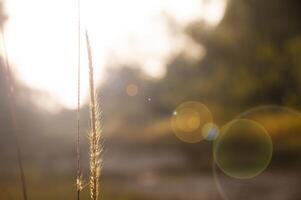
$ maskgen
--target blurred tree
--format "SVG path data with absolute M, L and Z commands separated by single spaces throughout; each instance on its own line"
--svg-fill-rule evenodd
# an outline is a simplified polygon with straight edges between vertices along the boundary
M 160 97 L 159 110 L 171 111 L 176 105 L 185 100 L 199 100 L 221 109 L 218 113 L 222 116 L 231 113 L 236 113 L 249 107 L 261 104 L 276 104 L 300 107 L 301 78 L 301 28 L 300 17 L 301 2 L 297 0 L 269 0 L 265 1 L 247 0 L 230 0 L 224 18 L 218 27 L 212 29 L 205 26 L 203 22 L 195 22 L 187 27 L 187 33 L 199 44 L 204 46 L 206 50 L 206 57 L 197 62 L 193 62 L 180 55 L 169 63 L 166 76 L 161 82 L 157 89 Z

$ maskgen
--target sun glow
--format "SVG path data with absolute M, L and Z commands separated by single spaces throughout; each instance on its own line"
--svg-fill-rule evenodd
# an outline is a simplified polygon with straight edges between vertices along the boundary
M 179 0 L 154 0 L 150 1 L 144 0 L 82 0 L 81 5 L 81 22 L 82 26 L 81 35 L 87 29 L 90 34 L 96 71 L 96 79 L 99 83 L 104 75 L 104 66 L 110 64 L 137 63 L 151 76 L 158 77 L 164 75 L 164 64 L 170 57 L 180 51 L 185 51 L 193 56 L 202 54 L 202 48 L 195 44 L 183 33 L 182 29 L 193 20 L 202 19 L 210 26 L 215 26 L 221 19 L 225 10 L 225 0 L 191 0 L 187 1 Z M 6 8 L 9 18 L 5 30 L 8 53 L 18 78 L 31 88 L 48 92 L 63 107 L 72 108 L 76 107 L 77 67 L 77 5 L 75 0 L 6 0 Z M 81 45 L 82 69 L 82 99 L 87 95 L 87 70 L 84 38 L 82 37 Z M 171 32 L 167 18 L 171 18 L 181 31 Z

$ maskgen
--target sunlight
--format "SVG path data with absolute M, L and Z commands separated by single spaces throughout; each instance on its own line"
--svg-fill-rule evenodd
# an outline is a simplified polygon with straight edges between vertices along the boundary
M 109 65 L 114 65 L 128 63 L 135 63 L 143 68 L 148 75 L 158 78 L 164 74 L 164 66 L 168 58 L 180 51 L 184 51 L 194 55 L 202 55 L 202 48 L 195 44 L 181 31 L 177 33 L 171 32 L 166 15 L 174 20 L 181 29 L 193 20 L 202 19 L 210 26 L 216 26 L 222 18 L 225 10 L 225 0 L 212 0 L 208 1 L 194 0 L 187 1 L 177 0 L 154 0 L 150 1 L 134 0 L 114 0 L 106 1 L 86 0 L 81 3 L 82 15 L 81 19 L 82 27 L 82 34 L 87 29 L 90 33 L 96 72 L 96 80 L 100 83 L 104 76 L 104 66 Z M 13 0 L 7 0 L 6 7 L 9 18 L 6 28 L 6 35 L 9 57 L 13 65 L 18 78 L 24 83 L 33 89 L 45 91 L 55 98 L 61 106 L 72 109 L 76 107 L 77 60 L 77 5 L 74 0 L 29 0 L 25 1 Z M 87 78 L 85 44 L 82 37 L 82 86 L 82 99 L 86 98 L 87 92 Z

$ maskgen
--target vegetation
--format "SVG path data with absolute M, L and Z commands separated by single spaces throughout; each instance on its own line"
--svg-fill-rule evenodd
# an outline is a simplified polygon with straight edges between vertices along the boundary
M 86 156 L 81 157 L 82 171 L 90 171 L 91 199 L 98 199 L 98 182 L 101 162 L 99 156 L 101 148 L 98 144 L 100 137 L 99 109 L 96 94 L 101 94 L 106 143 L 110 148 L 104 158 L 109 165 L 104 166 L 101 194 L 104 199 L 128 200 L 145 199 L 180 199 L 179 191 L 192 188 L 191 182 L 203 188 L 212 182 L 198 182 L 198 177 L 203 180 L 212 173 L 212 147 L 210 142 L 203 142 L 196 144 L 186 144 L 176 139 L 170 127 L 170 117 L 177 106 L 183 102 L 193 100 L 202 102 L 211 110 L 215 122 L 220 127 L 245 111 L 260 105 L 277 105 L 281 107 L 289 107 L 299 112 L 301 107 L 301 22 L 301 2 L 297 0 L 230 0 L 223 20 L 216 28 L 207 27 L 202 21 L 193 22 L 185 29 L 188 36 L 205 49 L 206 53 L 204 57 L 194 60 L 187 58 L 183 52 L 172 58 L 166 67 L 166 73 L 163 78 L 155 79 L 148 77 L 135 66 L 118 66 L 108 69 L 106 82 L 98 88 L 94 88 L 92 59 L 90 50 L 90 107 L 86 105 L 81 108 L 81 120 L 78 124 L 83 130 L 88 129 L 89 109 L 91 118 L 90 145 L 85 142 L 85 133 L 80 135 L 82 151 L 88 151 L 90 146 L 90 161 Z M 23 97 L 38 93 L 16 82 L 16 114 L 19 120 L 20 144 L 24 160 L 24 166 L 27 182 L 29 199 L 76 199 L 72 181 L 75 160 L 73 151 L 74 141 L 70 140 L 74 135 L 74 118 L 76 111 L 64 110 L 57 114 L 44 113 Z M 264 187 L 263 197 L 274 200 L 279 197 L 264 195 L 280 193 L 287 199 L 296 199 L 301 195 L 297 188 L 300 183 L 301 128 L 300 116 L 282 110 L 277 114 L 270 112 L 250 116 L 265 125 L 272 137 L 274 146 L 273 159 L 267 175 L 249 184 L 245 192 L 249 198 L 256 197 L 255 193 Z M 9 100 L 6 88 L 8 84 L 5 75 L 4 60 L 0 59 L 0 125 L 1 129 L 0 152 L 0 160 L 6 160 L 0 166 L 0 199 L 18 199 L 19 185 L 14 166 L 17 166 L 13 146 L 11 120 L 9 116 Z M 129 84 L 135 85 L 138 89 L 135 95 L 128 95 L 125 90 Z M 89 199 L 88 190 L 82 190 L 81 199 Z M 290 189 L 278 188 L 275 179 Z M 77 170 L 78 190 L 83 187 Z M 159 182 L 169 186 L 171 192 L 166 195 L 164 186 Z M 193 199 L 192 191 L 181 199 Z M 203 198 L 220 199 L 217 197 L 204 194 Z M 229 184 L 229 191 L 235 191 L 235 184 Z M 0 14 L 0 23 L 4 23 L 4 16 Z M 192 175 L 191 179 L 180 178 Z M 277 174 L 271 178 L 269 174 Z M 240 197 L 238 193 L 233 199 Z M 208 189 L 210 194 L 215 192 Z

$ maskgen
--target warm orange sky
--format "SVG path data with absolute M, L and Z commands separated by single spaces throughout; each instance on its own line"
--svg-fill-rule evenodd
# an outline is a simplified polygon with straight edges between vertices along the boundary
M 225 0 L 209 0 L 205 1 L 199 0 L 118 0 L 82 0 L 81 6 L 82 14 L 81 20 L 82 26 L 82 33 L 86 28 L 90 33 L 98 82 L 101 81 L 103 68 L 114 58 L 114 64 L 130 62 L 139 64 L 149 75 L 156 77 L 161 76 L 164 72 L 164 65 L 168 58 L 180 51 L 185 51 L 192 56 L 202 54 L 202 48 L 194 44 L 181 30 L 190 22 L 197 19 L 202 19 L 210 26 L 215 26 L 222 18 L 225 8 Z M 6 40 L 9 58 L 14 65 L 17 75 L 22 82 L 35 89 L 43 90 L 51 94 L 58 103 L 67 108 L 72 108 L 76 107 L 77 57 L 77 5 L 75 0 L 6 0 L 6 7 L 9 19 L 6 25 Z M 82 99 L 87 95 L 87 84 L 85 44 L 83 39 L 82 44 L 82 88 L 83 92 Z M 167 15 L 171 17 L 179 27 L 179 33 L 171 32 L 166 19 Z

